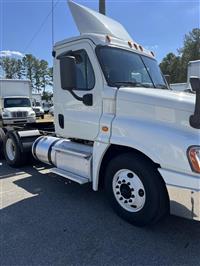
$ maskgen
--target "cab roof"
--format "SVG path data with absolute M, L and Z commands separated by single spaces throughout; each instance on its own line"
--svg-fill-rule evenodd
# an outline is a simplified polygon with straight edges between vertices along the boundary
M 111 45 L 118 46 L 135 50 L 135 51 L 149 56 L 154 57 L 154 53 L 146 49 L 134 41 L 124 27 L 118 22 L 110 18 L 88 8 L 84 6 L 78 4 L 72 1 L 68 1 L 68 4 L 75 22 L 80 33 L 80 36 L 67 39 L 60 41 L 55 44 L 55 49 L 67 43 L 83 39 L 89 39 L 96 45 Z

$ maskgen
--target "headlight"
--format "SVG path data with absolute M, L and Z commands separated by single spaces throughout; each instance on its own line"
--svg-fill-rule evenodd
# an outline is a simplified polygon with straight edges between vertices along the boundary
M 200 146 L 191 146 L 188 150 L 188 159 L 190 163 L 192 170 L 197 173 L 200 173 Z
M 33 113 L 32 111 L 29 115 L 32 117 L 36 116 L 35 115 L 34 111 Z
M 5 112 L 3 112 L 2 115 L 3 118 L 5 118 L 9 117 L 9 113 Z

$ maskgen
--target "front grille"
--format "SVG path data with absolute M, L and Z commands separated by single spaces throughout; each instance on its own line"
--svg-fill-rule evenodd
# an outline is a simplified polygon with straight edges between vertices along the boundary
M 12 117 L 15 118 L 26 118 L 28 114 L 28 112 L 24 111 L 20 111 L 16 112 L 12 112 Z

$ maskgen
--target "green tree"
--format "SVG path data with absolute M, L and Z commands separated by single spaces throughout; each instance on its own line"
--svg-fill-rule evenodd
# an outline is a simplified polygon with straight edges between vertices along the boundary
M 18 65 L 18 61 L 14 58 L 6 57 L 2 57 L 0 60 L 0 65 L 3 70 L 5 74 L 5 78 L 8 79 L 13 79 L 17 77 L 16 73 L 18 68 L 17 65 Z
M 23 73 L 25 77 L 26 78 L 30 80 L 31 82 L 32 88 L 34 88 L 34 67 L 36 59 L 33 55 L 29 54 L 27 54 L 23 57 L 22 61 L 23 67 Z
M 164 57 L 161 63 L 160 62 L 160 67 L 163 73 L 169 75 L 170 77 L 170 83 L 177 83 L 181 82 L 181 58 L 172 53 L 168 53 L 165 58 Z

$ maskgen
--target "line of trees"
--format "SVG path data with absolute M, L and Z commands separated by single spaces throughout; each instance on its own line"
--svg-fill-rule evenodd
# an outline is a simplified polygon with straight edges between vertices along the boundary
M 184 36 L 184 38 L 183 47 L 177 50 L 178 54 L 179 55 L 175 55 L 175 54 L 171 52 L 169 53 L 165 56 L 160 64 L 160 67 L 163 73 L 169 75 L 170 77 L 170 83 L 182 83 L 187 81 L 187 69 L 188 63 L 189 61 L 198 60 L 200 59 L 200 29 L 196 28 L 193 29 L 193 30 Z
M 12 79 L 29 79 L 31 82 L 33 90 L 34 89 L 38 92 L 43 92 L 44 94 L 47 85 L 53 86 L 53 68 L 48 66 L 48 62 L 44 60 L 40 60 L 35 57 L 31 54 L 27 54 L 21 59 L 17 59 L 8 57 L 4 57 L 0 58 L 0 66 L 4 72 L 5 78 Z M 163 73 L 170 76 L 170 83 L 179 83 L 187 81 L 187 66 L 189 61 L 196 60 L 200 59 L 200 29 L 196 28 L 184 36 L 184 40 L 183 47 L 177 50 L 178 56 L 171 52 L 165 56 L 160 64 L 160 67 Z
M 4 77 L 7 79 L 29 79 L 31 82 L 32 88 L 36 90 L 38 92 L 45 92 L 46 86 L 48 85 L 52 86 L 53 84 L 53 68 L 49 66 L 47 61 L 38 59 L 34 56 L 31 54 L 26 54 L 22 59 L 18 59 L 9 57 L 4 57 L 0 58 L 0 66 L 2 69 L 4 73 Z

